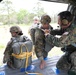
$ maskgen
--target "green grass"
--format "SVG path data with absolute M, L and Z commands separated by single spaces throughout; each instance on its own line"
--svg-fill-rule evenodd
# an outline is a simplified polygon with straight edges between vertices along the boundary
M 0 50 L 3 50 L 5 47 L 5 45 L 1 44 L 0 45 Z

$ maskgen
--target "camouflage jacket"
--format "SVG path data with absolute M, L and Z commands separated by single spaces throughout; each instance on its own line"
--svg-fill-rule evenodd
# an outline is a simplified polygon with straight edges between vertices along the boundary
M 44 33 L 42 29 L 43 28 L 37 28 L 35 31 L 35 49 L 37 57 L 41 60 L 43 60 L 43 53 L 44 49 L 46 52 L 50 51 L 53 46 L 48 44 L 47 42 L 46 44 L 45 37 Z M 52 27 L 50 25 L 49 29 L 52 30 Z
M 45 39 L 48 43 L 53 44 L 53 45 L 58 47 L 62 47 L 72 44 L 76 42 L 76 38 L 75 40 L 76 36 L 76 26 L 74 25 L 69 26 L 66 30 L 67 31 L 63 33 L 60 38 L 55 37 L 55 36 L 50 34 L 46 36 L 46 39 Z
M 37 23 L 39 24 L 34 24 L 30 27 L 29 32 L 30 35 L 33 42 L 33 45 L 35 45 L 35 32 L 36 28 L 40 28 L 41 26 L 41 24 Z

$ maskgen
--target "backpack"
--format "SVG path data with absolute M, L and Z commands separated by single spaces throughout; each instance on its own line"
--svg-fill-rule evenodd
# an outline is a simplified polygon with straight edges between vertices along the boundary
M 13 42 L 12 46 L 13 54 L 12 52 L 13 59 L 13 63 L 14 67 L 19 69 L 20 68 L 25 68 L 26 67 L 27 69 L 27 66 L 30 66 L 32 62 L 32 47 L 33 45 L 31 41 L 27 41 L 26 39 L 28 38 L 25 36 L 21 36 L 18 38 L 14 38 L 13 36 L 12 40 Z

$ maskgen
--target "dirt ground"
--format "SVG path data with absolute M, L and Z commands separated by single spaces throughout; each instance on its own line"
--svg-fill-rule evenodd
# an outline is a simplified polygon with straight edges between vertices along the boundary
M 3 46 L 6 47 L 7 43 L 10 39 L 11 38 L 11 34 L 9 32 L 9 28 L 12 26 L 0 26 L 0 46 L 3 45 L 5 45 Z M 61 48 L 55 47 L 49 52 L 48 58 L 49 57 L 59 55 L 64 53 L 59 49 Z M 29 37 L 30 39 L 30 35 L 28 33 L 29 26 L 20 26 L 24 34 L 25 35 Z M 0 50 L 0 65 L 4 64 L 3 63 L 2 60 L 3 62 L 3 54 L 5 48 L 4 48 L 4 49 Z M 33 59 L 37 57 L 35 56 L 34 54 Z M 53 26 L 54 26 L 54 25 L 53 24 Z M 56 27 L 56 26 L 55 25 L 55 27 Z

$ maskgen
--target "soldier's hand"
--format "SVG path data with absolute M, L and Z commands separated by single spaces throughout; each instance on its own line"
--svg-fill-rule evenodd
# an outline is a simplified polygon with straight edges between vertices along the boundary
M 44 69 L 46 65 L 46 62 L 43 60 L 41 60 L 40 65 L 40 69 Z
M 50 33 L 50 30 L 48 29 L 44 29 L 46 30 L 43 30 L 45 34 L 48 33 Z
M 50 34 L 50 30 L 48 29 L 44 29 L 46 30 L 43 30 L 45 34 L 46 36 L 46 34 Z

